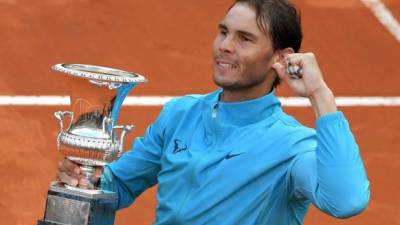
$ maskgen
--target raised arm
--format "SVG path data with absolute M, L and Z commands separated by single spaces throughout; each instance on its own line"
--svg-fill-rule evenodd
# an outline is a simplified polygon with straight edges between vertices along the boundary
M 347 121 L 341 112 L 337 112 L 323 115 L 317 120 L 316 125 L 317 149 L 298 156 L 291 170 L 291 186 L 293 199 L 298 200 L 309 199 L 318 208 L 334 217 L 345 218 L 358 214 L 365 208 L 369 200 L 370 193 L 369 188 L 369 183 L 360 156 L 358 147 L 351 132 Z
M 312 53 L 298 53 L 296 54 L 288 54 L 285 59 L 285 63 L 277 63 L 273 66 L 281 79 L 285 81 L 293 92 L 300 96 L 309 98 L 317 118 L 316 127 L 317 149 L 298 156 L 291 170 L 291 187 L 293 191 L 293 197 L 296 199 L 310 199 L 316 207 L 336 217 L 343 218 L 354 215 L 362 211 L 368 203 L 370 193 L 369 190 L 369 185 L 356 142 L 348 123 L 342 112 L 338 112 L 333 94 L 323 79 L 323 77 L 314 54 Z

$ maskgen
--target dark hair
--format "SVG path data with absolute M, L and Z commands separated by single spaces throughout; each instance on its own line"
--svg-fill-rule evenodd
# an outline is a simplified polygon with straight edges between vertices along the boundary
M 235 0 L 235 1 L 231 8 L 238 3 L 245 3 L 255 8 L 257 24 L 262 31 L 271 38 L 274 51 L 290 47 L 297 53 L 300 49 L 303 35 L 302 36 L 301 23 L 301 17 L 299 11 L 295 7 L 295 6 L 286 0 Z M 281 82 L 278 76 L 273 84 L 274 89 Z

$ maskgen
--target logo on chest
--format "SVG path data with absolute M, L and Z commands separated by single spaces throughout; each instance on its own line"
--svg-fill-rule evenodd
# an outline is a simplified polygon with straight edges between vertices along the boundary
M 187 151 L 187 146 L 184 142 L 179 139 L 174 139 L 174 146 L 173 153 L 175 154 L 183 151 Z
M 238 156 L 244 154 L 243 152 L 241 153 L 230 153 L 225 156 L 225 159 L 228 160 Z

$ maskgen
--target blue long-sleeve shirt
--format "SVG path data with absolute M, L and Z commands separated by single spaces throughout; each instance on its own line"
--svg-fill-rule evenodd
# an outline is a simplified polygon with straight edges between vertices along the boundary
M 147 128 L 144 137 L 136 139 L 133 148 L 127 152 L 117 161 L 106 167 L 102 180 L 102 188 L 117 192 L 119 197 L 118 208 L 128 207 L 144 190 L 158 183 L 156 218 L 154 224 L 159 225 L 204 225 L 208 224 L 229 225 L 253 225 L 257 224 L 276 225 L 297 225 L 302 223 L 310 202 L 323 211 L 333 216 L 343 218 L 357 214 L 365 208 L 369 199 L 369 185 L 356 143 L 346 120 L 341 112 L 332 113 L 321 117 L 316 121 L 316 129 L 306 128 L 282 111 L 280 102 L 273 93 L 254 100 L 234 103 L 227 103 L 218 101 L 221 90 L 209 94 L 186 96 L 172 101 L 165 105 L 157 120 Z

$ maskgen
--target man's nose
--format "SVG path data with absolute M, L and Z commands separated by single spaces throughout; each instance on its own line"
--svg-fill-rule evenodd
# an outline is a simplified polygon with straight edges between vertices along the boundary
M 233 38 L 229 36 L 225 36 L 221 41 L 219 47 L 219 49 L 221 52 L 232 53 L 234 52 L 234 44 L 232 39 Z

